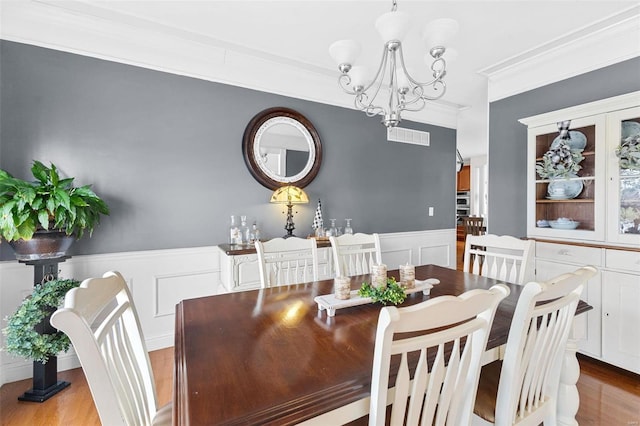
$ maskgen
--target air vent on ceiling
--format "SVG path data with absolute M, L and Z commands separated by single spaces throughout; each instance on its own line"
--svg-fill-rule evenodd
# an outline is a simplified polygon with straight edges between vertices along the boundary
M 387 137 L 388 141 L 407 143 L 425 146 L 430 146 L 430 136 L 429 132 L 421 131 L 410 129 L 398 127 L 391 127 L 387 129 Z

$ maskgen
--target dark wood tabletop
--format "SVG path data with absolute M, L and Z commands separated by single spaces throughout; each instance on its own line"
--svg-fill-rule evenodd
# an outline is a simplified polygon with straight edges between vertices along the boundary
M 173 397 L 174 423 L 179 425 L 262 424 L 284 425 L 297 423 L 369 396 L 374 343 L 380 304 L 370 304 L 338 310 L 334 317 L 328 317 L 326 311 L 319 312 L 313 297 L 333 292 L 333 279 L 311 283 L 242 292 L 185 300 L 177 304 L 176 315 L 174 389 Z M 432 297 L 450 294 L 457 295 L 475 288 L 489 288 L 499 281 L 433 265 L 416 267 L 416 279 L 438 278 L 441 282 L 432 288 L 429 297 L 417 292 L 409 296 L 402 306 L 418 303 Z M 506 342 L 512 317 L 521 289 L 519 285 L 507 284 L 512 293 L 499 304 L 486 349 L 498 347 Z M 369 276 L 361 276 L 352 278 L 352 289 L 357 289 Z M 578 314 L 592 308 L 581 300 Z M 397 277 L 397 271 L 390 271 L 388 275 Z

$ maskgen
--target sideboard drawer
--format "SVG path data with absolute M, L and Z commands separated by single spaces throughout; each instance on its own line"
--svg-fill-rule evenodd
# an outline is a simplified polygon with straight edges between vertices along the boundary
M 630 271 L 633 272 L 640 272 L 640 252 L 619 250 L 605 249 L 605 263 L 607 268 Z
M 556 261 L 574 263 L 578 265 L 586 265 L 601 266 L 602 249 L 598 248 L 577 246 L 571 245 L 539 242 L 536 242 L 536 258 L 546 259 Z

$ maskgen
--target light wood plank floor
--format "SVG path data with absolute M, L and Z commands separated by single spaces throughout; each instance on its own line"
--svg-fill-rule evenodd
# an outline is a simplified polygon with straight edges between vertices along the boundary
M 581 426 L 620 426 L 640 425 L 640 376 L 618 369 L 580 355 L 581 374 L 578 384 L 581 401 L 577 419 Z M 72 385 L 44 403 L 18 402 L 17 397 L 31 387 L 31 381 L 27 380 L 6 384 L 0 388 L 0 424 L 8 426 L 26 425 L 67 426 L 82 426 L 99 425 L 98 416 L 81 369 L 75 369 L 58 373 L 59 379 L 70 381 Z M 152 352 L 150 356 L 156 380 L 159 404 L 163 405 L 171 400 L 172 388 L 173 347 Z

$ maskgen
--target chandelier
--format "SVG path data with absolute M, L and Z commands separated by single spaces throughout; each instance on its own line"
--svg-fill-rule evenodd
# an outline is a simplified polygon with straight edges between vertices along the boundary
M 339 86 L 347 93 L 354 96 L 354 106 L 370 117 L 381 115 L 383 124 L 387 127 L 395 127 L 400 123 L 402 111 L 421 111 L 426 105 L 426 101 L 433 101 L 439 99 L 445 94 L 446 85 L 443 79 L 446 75 L 445 48 L 444 41 L 456 33 L 459 26 L 455 20 L 444 18 L 435 20 L 427 24 L 423 33 L 423 39 L 429 49 L 429 54 L 425 56 L 425 63 L 430 66 L 433 79 L 427 82 L 419 82 L 408 73 L 403 56 L 402 40 L 408 29 L 410 17 L 407 13 L 397 11 L 397 1 L 393 0 L 393 5 L 391 11 L 380 16 L 376 21 L 375 26 L 384 43 L 382 58 L 377 71 L 372 79 L 368 79 L 366 67 L 353 65 L 361 50 L 360 46 L 355 40 L 343 40 L 333 43 L 329 49 L 331 56 L 336 62 L 341 73 L 338 79 Z M 380 92 L 388 92 L 389 97 L 387 101 L 380 99 L 381 105 L 375 103 Z

